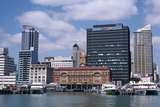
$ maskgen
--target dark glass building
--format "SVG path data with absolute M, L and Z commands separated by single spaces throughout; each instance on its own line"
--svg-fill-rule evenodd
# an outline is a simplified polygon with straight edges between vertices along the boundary
M 38 49 L 39 37 L 39 33 L 34 27 L 27 25 L 23 25 L 22 37 L 22 41 L 21 50 L 28 50 L 32 51 L 32 55 L 33 55 L 32 59 L 32 63 L 34 64 L 38 63 Z
M 90 66 L 106 66 L 110 68 L 111 70 L 111 76 L 112 80 L 116 85 L 120 86 L 124 84 L 129 82 L 130 78 L 131 65 L 130 44 L 130 34 L 129 27 L 127 26 L 123 26 L 123 24 L 110 24 L 106 25 L 96 25 L 92 27 L 94 28 L 87 29 L 87 65 Z
M 38 62 L 38 50 L 39 38 L 39 34 L 38 30 L 31 26 L 27 25 L 23 25 L 22 37 L 21 50 L 19 53 L 19 57 L 18 74 L 18 83 L 21 84 L 25 84 L 29 83 L 29 73 L 31 65 L 32 64 L 37 64 Z

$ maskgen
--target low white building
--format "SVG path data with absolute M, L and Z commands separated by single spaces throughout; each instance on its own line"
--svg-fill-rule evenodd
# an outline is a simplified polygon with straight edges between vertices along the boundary
M 16 75 L 7 75 L 9 76 L 5 75 L 0 75 L 0 85 L 8 86 L 12 85 L 16 85 Z
M 41 84 L 44 85 L 48 84 L 52 82 L 52 73 L 53 71 L 50 65 L 50 63 L 41 63 L 39 64 L 32 64 L 30 70 L 29 76 L 29 80 L 31 85 L 37 84 Z
M 54 68 L 68 67 L 73 67 L 73 61 L 71 57 L 47 57 L 43 60 L 45 60 L 45 62 L 50 62 L 51 63 L 51 67 Z

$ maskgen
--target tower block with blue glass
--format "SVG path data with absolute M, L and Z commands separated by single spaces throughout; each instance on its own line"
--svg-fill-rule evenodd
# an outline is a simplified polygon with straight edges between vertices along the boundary
M 38 63 L 38 50 L 39 38 L 39 34 L 38 29 L 37 31 L 34 27 L 27 25 L 23 25 L 22 38 L 21 49 L 19 53 L 19 60 L 18 79 L 18 83 L 23 84 L 28 84 L 29 80 L 29 72 L 31 64 L 35 64 Z

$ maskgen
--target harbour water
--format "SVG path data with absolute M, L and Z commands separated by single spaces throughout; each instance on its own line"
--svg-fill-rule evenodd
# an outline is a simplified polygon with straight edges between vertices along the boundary
M 97 95 L 92 95 L 86 94 L 88 95 L 80 94 L 66 94 L 60 93 L 62 94 L 51 94 L 33 95 L 0 95 L 0 107 L 160 107 L 160 96 L 115 96 Z

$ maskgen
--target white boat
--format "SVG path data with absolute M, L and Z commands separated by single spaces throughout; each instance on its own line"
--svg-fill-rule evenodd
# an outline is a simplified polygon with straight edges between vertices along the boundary
M 102 84 L 101 91 L 99 91 L 103 94 L 112 95 L 119 95 L 119 92 L 116 86 L 116 85 L 110 83 L 108 84 Z
M 156 83 L 144 81 L 139 81 L 138 83 L 132 82 L 127 86 L 134 91 L 136 95 L 158 95 L 158 88 Z
M 44 89 L 45 87 L 43 83 L 34 83 L 30 85 L 30 90 L 32 94 L 36 93 L 34 94 L 40 94 L 44 93 Z

